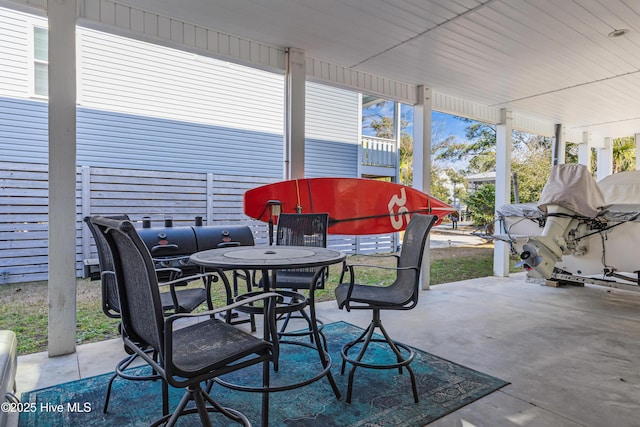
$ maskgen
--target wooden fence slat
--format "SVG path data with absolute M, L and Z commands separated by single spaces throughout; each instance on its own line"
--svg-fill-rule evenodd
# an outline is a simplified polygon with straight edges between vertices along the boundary
M 203 173 L 174 172 L 162 171 L 162 172 L 150 170 L 136 169 L 120 169 L 110 168 L 92 167 L 92 175 L 107 175 L 130 177 L 168 178 L 175 179 L 200 180 L 204 180 Z
M 77 239 L 76 258 L 77 275 L 83 275 L 82 259 L 95 256 L 95 246 L 82 219 L 86 215 L 128 214 L 137 227 L 141 227 L 142 217 L 150 216 L 154 227 L 163 226 L 165 216 L 172 216 L 175 226 L 193 225 L 195 216 L 203 216 L 206 225 L 247 225 L 251 228 L 256 244 L 267 244 L 267 225 L 243 214 L 243 193 L 252 188 L 282 180 L 278 177 L 259 177 L 220 175 L 197 173 L 86 167 L 76 168 L 76 235 Z M 0 271 L 8 271 L 8 283 L 47 280 L 48 238 L 48 165 L 4 162 L 0 162 L 0 185 L 2 192 L 0 199 L 0 239 L 3 243 L 0 253 Z M 367 252 L 378 250 L 391 250 L 394 241 L 388 237 L 363 239 L 360 244 Z M 331 236 L 329 246 L 350 253 L 357 252 L 355 236 Z
M 201 187 L 203 179 L 185 179 L 177 178 L 175 179 L 164 177 L 159 178 L 145 177 L 140 180 L 144 179 L 145 184 L 151 186 L 155 185 L 159 186 L 166 185 L 173 186 L 196 187 Z M 98 175 L 92 174 L 92 183 L 96 186 L 100 185 L 123 184 L 129 184 L 132 180 L 132 176 L 106 175 Z

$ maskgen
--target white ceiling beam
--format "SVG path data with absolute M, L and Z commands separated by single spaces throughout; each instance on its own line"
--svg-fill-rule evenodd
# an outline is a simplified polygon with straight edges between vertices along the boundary
M 285 49 L 192 24 L 176 19 L 108 0 L 78 0 L 78 16 L 80 24 L 97 29 L 162 45 L 234 62 L 266 70 L 284 73 L 286 68 Z
M 457 97 L 433 91 L 433 110 L 492 124 L 497 124 L 501 122 L 501 108 L 492 107 Z M 545 120 L 540 120 L 522 113 L 513 112 L 511 121 L 513 129 L 544 136 L 552 137 L 555 133 L 555 124 Z
M 78 0 L 77 16 L 80 24 L 97 29 L 204 55 L 284 74 L 286 67 L 286 49 L 232 35 L 206 27 L 192 24 L 110 0 Z M 306 56 L 306 74 L 308 80 L 314 81 L 411 105 L 418 103 L 417 86 L 319 59 Z M 432 90 L 433 110 L 492 124 L 497 124 L 500 119 L 500 108 L 492 107 Z M 513 111 L 513 129 L 551 137 L 555 132 L 555 123 L 530 116 L 523 112 Z M 46 0 L 10 0 L 14 3 L 42 9 L 46 8 Z M 568 133 L 567 138 L 577 140 L 581 136 Z
M 364 72 L 318 59 L 307 57 L 306 60 L 307 78 L 310 80 L 373 95 L 379 96 L 383 98 L 413 105 L 418 102 L 416 86 L 409 84 L 396 81 L 369 73 Z
M 36 10 L 45 11 L 47 7 L 47 0 L 0 0 L 0 5 L 4 3 L 11 5 L 7 6 L 25 11 L 31 11 Z
M 79 0 L 78 13 L 79 23 L 91 27 L 167 46 L 275 72 L 284 73 L 286 69 L 286 49 L 228 34 L 209 28 L 192 24 L 109 0 Z M 306 75 L 308 80 L 314 81 L 411 105 L 415 105 L 418 101 L 417 86 L 319 59 L 306 56 Z M 433 91 L 433 110 L 497 125 L 500 119 L 500 108 L 493 107 Z M 513 129 L 546 136 L 554 136 L 554 123 L 534 118 L 523 113 L 513 112 Z M 45 0 L 22 0 L 19 2 L 39 4 Z

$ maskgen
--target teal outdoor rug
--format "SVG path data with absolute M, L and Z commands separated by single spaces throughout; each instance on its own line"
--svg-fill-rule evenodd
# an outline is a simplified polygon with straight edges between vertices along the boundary
M 343 321 L 326 325 L 324 329 L 333 363 L 332 371 L 344 398 L 337 401 L 326 378 L 298 389 L 270 394 L 270 426 L 423 426 L 509 384 L 504 381 L 419 350 L 412 364 L 416 376 L 420 400 L 419 404 L 414 404 L 408 372 L 399 375 L 398 370 L 377 370 L 358 368 L 355 374 L 352 404 L 344 403 L 349 364 L 345 375 L 340 375 L 341 356 L 340 351 L 343 344 L 356 338 L 363 330 Z M 159 381 L 129 381 L 118 378 L 114 384 L 108 414 L 102 414 L 104 397 L 110 373 L 29 392 L 22 394 L 22 405 L 33 410 L 20 413 L 19 423 L 20 427 L 41 426 L 146 426 L 161 416 L 161 387 Z M 320 363 L 316 352 L 303 346 L 283 344 L 281 348 L 280 371 L 271 375 L 272 385 L 290 383 L 309 376 L 308 372 L 317 372 Z M 211 394 L 220 404 L 243 412 L 254 425 L 260 425 L 260 394 L 233 391 L 216 384 Z M 259 385 L 261 364 L 223 377 L 229 381 Z M 390 352 L 387 347 L 373 342 L 370 347 L 377 361 L 384 360 Z M 200 425 L 197 415 L 188 415 L 178 423 L 183 426 Z M 235 425 L 218 414 L 211 414 L 212 423 L 217 426 Z M 183 394 L 183 390 L 171 389 L 170 394 L 171 407 L 175 407 Z M 148 366 L 134 369 L 149 370 Z

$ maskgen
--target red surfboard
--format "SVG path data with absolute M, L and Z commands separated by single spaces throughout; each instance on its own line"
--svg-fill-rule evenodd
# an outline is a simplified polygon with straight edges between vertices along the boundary
M 268 201 L 280 201 L 282 213 L 328 213 L 330 218 L 328 233 L 333 234 L 361 235 L 368 234 L 380 234 L 404 230 L 413 212 L 437 215 L 440 223 L 443 217 L 456 209 L 438 199 L 410 187 L 389 182 L 359 178 L 309 178 L 284 181 L 258 187 L 247 191 L 244 196 L 244 212 L 248 216 L 268 223 L 270 212 Z

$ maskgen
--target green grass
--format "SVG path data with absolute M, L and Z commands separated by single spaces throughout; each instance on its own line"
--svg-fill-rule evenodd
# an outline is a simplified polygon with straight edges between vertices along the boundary
M 47 350 L 48 318 L 47 282 L 36 282 L 4 286 L 0 288 L 0 329 L 10 329 L 16 332 L 18 339 L 18 353 L 22 355 Z M 435 285 L 473 278 L 491 276 L 493 272 L 493 249 L 490 247 L 431 249 L 431 285 Z M 110 319 L 102 313 L 100 282 L 80 278 L 77 283 L 77 343 L 81 344 L 114 338 L 118 336 L 118 319 Z M 388 283 L 394 279 L 394 271 L 374 268 L 356 267 L 357 278 L 360 283 L 373 284 Z M 327 288 L 316 292 L 316 301 L 334 300 L 333 291 L 340 277 L 340 266 L 331 266 Z M 373 264 L 383 266 L 395 266 L 395 257 L 365 256 L 350 256 L 347 261 L 351 264 Z M 212 293 L 215 306 L 223 306 L 225 302 L 223 287 L 214 283 Z

